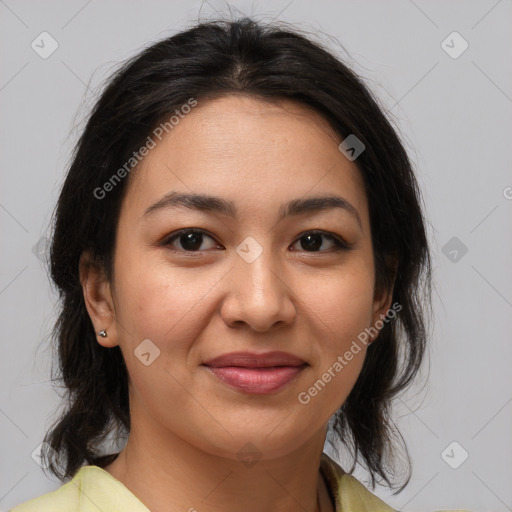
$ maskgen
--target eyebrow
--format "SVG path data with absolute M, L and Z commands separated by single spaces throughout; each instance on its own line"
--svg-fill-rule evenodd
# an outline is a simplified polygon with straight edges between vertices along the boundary
M 234 202 L 217 197 L 208 195 L 191 193 L 185 193 L 173 191 L 167 194 L 145 210 L 143 217 L 149 216 L 157 211 L 182 206 L 194 210 L 219 213 L 233 218 L 237 217 L 237 208 Z M 357 221 L 360 227 L 362 227 L 362 223 L 357 209 L 345 199 L 339 196 L 333 195 L 295 199 L 290 201 L 280 207 L 279 214 L 279 220 L 292 216 L 297 216 L 309 212 L 315 212 L 329 209 L 338 208 L 345 210 L 353 216 Z

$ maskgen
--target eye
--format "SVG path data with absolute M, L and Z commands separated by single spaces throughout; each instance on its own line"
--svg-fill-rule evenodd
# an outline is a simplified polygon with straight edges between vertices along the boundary
M 211 236 L 201 229 L 197 229 L 187 228 L 173 233 L 162 241 L 161 245 L 167 247 L 176 252 L 194 253 L 195 252 L 200 253 L 207 249 L 218 248 L 220 247 Z M 342 250 L 351 250 L 351 245 L 337 235 L 319 230 L 314 230 L 302 234 L 301 237 L 293 244 L 295 245 L 300 242 L 300 248 L 297 250 L 303 250 L 307 252 L 336 252 Z M 205 247 L 201 248 L 206 238 L 211 242 Z M 325 240 L 328 241 L 326 249 L 325 245 Z
M 304 233 L 295 243 L 294 245 L 300 242 L 301 249 L 307 252 L 327 252 L 331 248 L 334 252 L 342 250 L 350 250 L 352 246 L 340 237 L 336 235 L 322 231 L 316 230 Z M 320 250 L 324 244 L 322 238 L 329 240 L 331 247 L 327 247 L 327 251 L 325 249 Z
M 163 241 L 161 245 L 169 248 L 177 252 L 199 252 L 205 238 L 211 240 L 210 246 L 205 249 L 218 247 L 218 245 L 211 236 L 207 235 L 203 230 L 195 229 L 183 229 L 174 233 Z M 181 247 L 176 247 L 176 245 L 181 245 Z

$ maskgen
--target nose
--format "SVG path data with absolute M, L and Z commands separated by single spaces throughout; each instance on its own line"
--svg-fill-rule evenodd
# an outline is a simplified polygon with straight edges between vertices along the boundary
M 275 328 L 293 323 L 296 316 L 295 295 L 278 262 L 272 260 L 272 255 L 264 251 L 255 260 L 249 263 L 237 254 L 234 258 L 233 267 L 226 277 L 228 281 L 228 290 L 221 307 L 220 313 L 226 325 L 236 328 L 246 325 L 255 331 L 262 332 Z

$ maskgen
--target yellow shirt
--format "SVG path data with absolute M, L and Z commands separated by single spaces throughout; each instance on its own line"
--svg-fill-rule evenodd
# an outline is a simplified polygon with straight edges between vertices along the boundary
M 146 506 L 119 481 L 99 466 L 82 466 L 70 481 L 54 491 L 20 504 L 9 512 L 99 512 L 150 512 Z M 396 512 L 364 487 L 357 479 L 346 473 L 329 457 L 323 452 L 320 468 L 331 494 L 335 498 L 335 512 Z

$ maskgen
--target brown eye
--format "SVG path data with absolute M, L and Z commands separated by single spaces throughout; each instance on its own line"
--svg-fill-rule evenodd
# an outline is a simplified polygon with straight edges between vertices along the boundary
M 164 241 L 162 245 L 170 248 L 178 252 L 202 252 L 202 250 L 218 246 L 217 245 L 214 240 L 202 230 L 184 229 L 173 234 Z M 210 247 L 207 247 L 200 250 L 206 238 L 207 239 L 211 240 Z
M 321 231 L 312 231 L 304 234 L 294 243 L 296 244 L 300 242 L 300 250 L 303 250 L 307 252 L 327 252 L 331 250 L 337 251 L 342 250 L 348 250 L 352 247 L 340 237 L 333 234 Z M 327 247 L 325 249 L 325 240 L 328 240 Z

